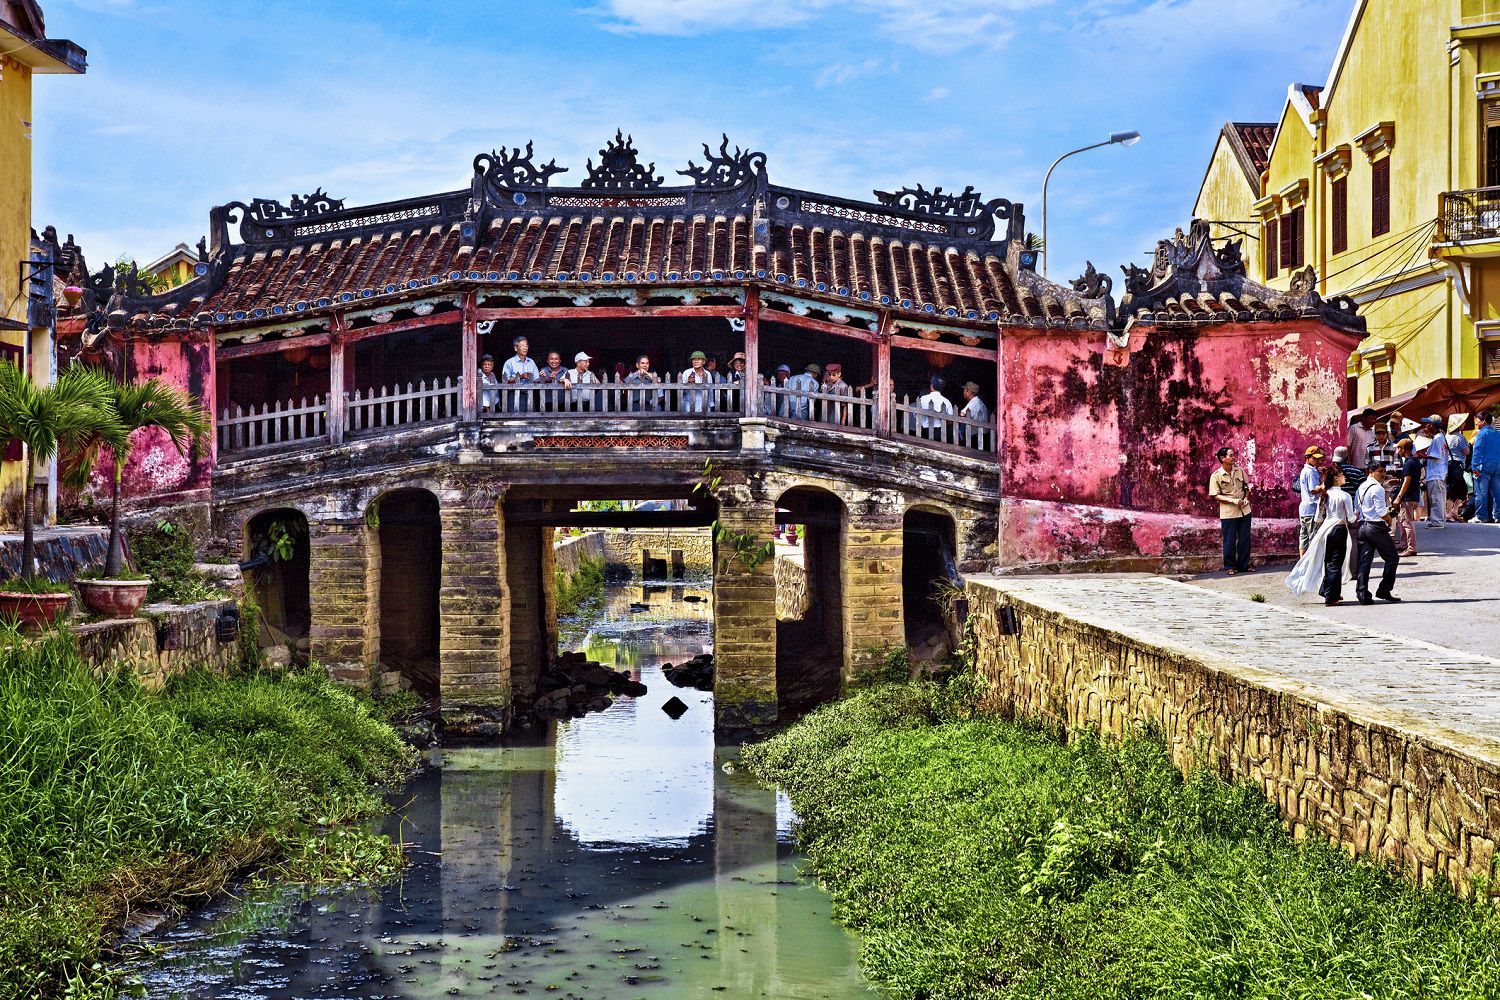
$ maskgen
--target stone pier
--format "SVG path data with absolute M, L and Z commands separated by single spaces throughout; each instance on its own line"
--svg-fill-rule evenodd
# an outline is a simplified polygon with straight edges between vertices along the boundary
M 372 545 L 371 533 L 362 516 L 350 518 L 308 519 L 309 566 L 309 597 L 312 613 L 309 638 L 311 656 L 323 665 L 335 679 L 367 688 L 371 681 L 371 667 L 379 652 L 379 586 L 378 545 Z
M 724 734 L 762 731 L 775 723 L 778 713 L 776 669 L 776 599 L 774 555 L 751 568 L 735 557 L 732 543 L 722 540 L 715 544 L 714 602 L 715 700 L 718 730 Z M 719 521 L 726 532 L 747 534 L 757 543 L 772 540 L 775 521 L 775 504 L 752 497 L 747 489 L 736 487 L 721 491 Z
M 873 491 L 850 504 L 842 562 L 843 577 L 845 677 L 851 681 L 863 671 L 879 665 L 890 651 L 905 646 L 902 576 L 904 499 L 893 491 Z
M 500 515 L 500 496 L 496 491 L 480 489 L 463 491 L 453 490 L 439 496 L 442 544 L 439 607 L 441 669 L 440 680 L 445 719 L 452 724 L 461 711 L 467 723 L 479 718 L 478 726 L 503 726 L 511 700 L 510 595 L 505 570 L 507 533 Z

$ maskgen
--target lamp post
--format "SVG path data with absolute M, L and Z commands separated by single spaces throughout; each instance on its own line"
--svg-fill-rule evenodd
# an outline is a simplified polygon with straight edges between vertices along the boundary
M 1043 266 L 1042 273 L 1045 278 L 1050 257 L 1047 242 L 1047 195 L 1048 183 L 1053 170 L 1065 159 L 1079 153 L 1110 145 L 1119 144 L 1125 146 L 1133 145 L 1141 139 L 1140 132 L 1132 131 L 1113 132 L 1108 140 L 1081 147 L 1070 151 L 1057 158 L 1050 166 L 1044 178 L 1042 197 L 1042 245 L 1041 250 Z

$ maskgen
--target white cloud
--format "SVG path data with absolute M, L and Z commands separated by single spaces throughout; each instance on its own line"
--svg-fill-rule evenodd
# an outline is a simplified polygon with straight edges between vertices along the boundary
M 873 58 L 857 63 L 840 63 L 829 66 L 820 71 L 815 80 L 815 86 L 820 89 L 844 85 L 862 77 L 878 74 L 884 72 L 896 72 L 900 65 Z
M 761 30 L 785 27 L 822 16 L 838 19 L 843 29 L 866 20 L 895 40 L 925 52 L 950 53 L 969 48 L 998 49 L 1016 33 L 1012 14 L 1047 4 L 1053 0 L 804 0 L 796 4 L 783 0 L 604 0 L 587 11 L 604 15 L 603 28 L 620 33 L 692 36 L 727 30 Z
M 925 101 L 930 102 L 942 100 L 948 98 L 952 92 L 947 87 L 939 86 L 931 89 L 923 99 Z

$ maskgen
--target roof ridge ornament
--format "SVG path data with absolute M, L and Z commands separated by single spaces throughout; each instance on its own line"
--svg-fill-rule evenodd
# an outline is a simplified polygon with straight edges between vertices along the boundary
M 473 162 L 474 171 L 499 187 L 509 189 L 523 188 L 530 189 L 547 188 L 552 175 L 567 172 L 568 168 L 557 165 L 555 158 L 545 164 L 537 165 L 534 161 L 533 141 L 526 142 L 524 155 L 519 147 L 512 147 L 508 151 L 505 147 L 476 155 Z
M 633 145 L 633 135 L 627 136 L 617 127 L 616 136 L 599 151 L 601 162 L 596 168 L 591 157 L 585 165 L 588 175 L 579 186 L 583 189 L 613 191 L 655 190 L 662 187 L 664 178 L 655 174 L 655 162 L 643 167 L 638 162 L 638 152 Z
M 721 133 L 721 144 L 716 155 L 705 141 L 702 146 L 707 163 L 700 168 L 690 159 L 686 170 L 675 171 L 679 175 L 693 178 L 695 189 L 725 189 L 734 188 L 754 181 L 766 167 L 767 159 L 765 152 L 743 149 L 736 144 L 733 154 L 729 153 L 727 133 Z
M 293 195 L 286 206 L 276 200 L 254 197 L 250 203 L 232 202 L 223 207 L 227 209 L 240 208 L 245 214 L 245 221 L 258 225 L 265 225 L 295 221 L 343 210 L 345 203 L 343 199 L 333 199 L 320 187 L 306 195 Z
M 874 195 L 881 205 L 923 215 L 972 222 L 964 235 L 984 239 L 993 237 L 995 218 L 1012 221 L 1009 230 L 1016 231 L 1022 227 L 1016 223 L 1021 219 L 1019 206 L 1004 198 L 986 199 L 969 184 L 958 194 L 947 194 L 940 185 L 929 190 L 919 184 L 914 187 L 908 186 L 893 192 L 874 190 Z M 1019 238 L 1019 233 L 1008 231 L 1007 238 Z

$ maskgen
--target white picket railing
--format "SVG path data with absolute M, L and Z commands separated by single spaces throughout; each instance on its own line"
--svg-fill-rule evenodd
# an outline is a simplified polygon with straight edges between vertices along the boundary
M 685 383 L 670 377 L 644 383 L 633 383 L 612 377 L 597 384 L 564 387 L 553 385 L 521 385 L 479 386 L 480 415 L 484 417 L 554 417 L 572 414 L 631 414 L 639 416 L 703 418 L 713 416 L 737 417 L 741 411 L 742 395 L 739 383 Z
M 761 387 L 762 395 L 761 414 L 769 419 L 825 426 L 839 429 L 871 432 L 875 431 L 875 400 L 867 389 L 851 389 L 851 395 L 840 395 L 826 392 L 792 389 L 772 384 Z
M 903 396 L 893 407 L 893 436 L 897 438 L 915 438 L 947 450 L 992 454 L 997 452 L 996 426 L 993 420 L 980 421 L 954 413 L 924 408 L 918 403 L 912 403 L 909 396 Z
M 217 422 L 218 446 L 221 452 L 253 450 L 324 437 L 328 434 L 326 396 L 318 395 L 310 399 L 281 401 L 243 408 L 237 405 L 222 410 Z
M 440 380 L 434 379 L 431 385 L 425 380 L 401 386 L 388 386 L 346 393 L 346 417 L 348 433 L 355 434 L 382 429 L 458 419 L 461 379 L 450 377 Z

